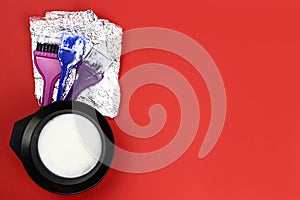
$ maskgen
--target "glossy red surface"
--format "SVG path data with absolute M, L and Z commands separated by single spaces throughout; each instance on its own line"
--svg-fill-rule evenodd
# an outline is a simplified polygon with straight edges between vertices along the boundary
M 1 42 L 0 99 L 0 199 L 47 199 L 51 200 L 68 199 L 84 199 L 89 200 L 106 199 L 193 199 L 218 200 L 222 199 L 239 200 L 266 200 L 299 199 L 300 161 L 300 96 L 299 87 L 300 61 L 299 57 L 300 37 L 299 20 L 300 1 L 293 0 L 237 1 L 239 0 L 219 1 L 188 0 L 184 1 L 140 1 L 66 0 L 62 1 L 54 0 L 13 0 L 1 2 L 0 25 Z M 208 127 L 211 111 L 209 94 L 203 80 L 187 61 L 171 53 L 148 49 L 132 52 L 122 56 L 120 76 L 140 64 L 152 62 L 165 64 L 178 71 L 188 79 L 197 95 L 201 110 L 201 119 L 196 138 L 184 155 L 170 166 L 154 172 L 142 174 L 134 174 L 122 172 L 112 169 L 96 187 L 84 193 L 73 196 L 61 196 L 50 193 L 38 187 L 27 175 L 22 165 L 8 145 L 14 122 L 36 111 L 38 107 L 33 95 L 34 90 L 28 17 L 35 15 L 43 15 L 46 10 L 84 10 L 93 9 L 96 14 L 122 26 L 124 31 L 135 28 L 148 26 L 169 28 L 186 34 L 202 45 L 214 60 L 223 78 L 227 96 L 227 114 L 224 129 L 218 142 L 210 154 L 202 160 L 198 158 L 199 150 Z M 117 146 L 136 152 L 149 152 L 164 146 L 175 136 L 180 120 L 179 104 L 174 95 L 167 88 L 157 85 L 147 85 L 138 89 L 131 98 L 130 105 L 131 115 L 138 124 L 143 125 L 149 123 L 148 108 L 156 102 L 165 106 L 168 116 L 165 126 L 156 136 L 148 139 L 138 139 L 130 137 L 120 130 L 113 119 L 109 120 L 115 135 Z

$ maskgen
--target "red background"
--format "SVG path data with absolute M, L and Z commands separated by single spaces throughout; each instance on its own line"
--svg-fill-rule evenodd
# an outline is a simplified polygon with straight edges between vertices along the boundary
M 299 181 L 300 177 L 300 133 L 300 94 L 299 89 L 300 61 L 299 57 L 300 41 L 300 2 L 295 0 L 260 0 L 244 1 L 236 0 L 220 1 L 214 0 L 206 1 L 202 0 L 168 1 L 154 0 L 145 2 L 136 0 L 127 1 L 103 0 L 76 1 L 72 0 L 12 0 L 2 2 L 0 15 L 1 23 L 0 30 L 1 34 L 0 105 L 0 199 L 131 199 L 203 199 L 207 200 L 222 199 L 239 200 L 300 199 Z M 127 30 L 138 27 L 153 26 L 170 28 L 188 35 L 201 44 L 213 58 L 219 69 L 226 87 L 228 106 L 226 122 L 221 137 L 214 149 L 205 159 L 199 160 L 198 153 L 208 126 L 210 114 L 210 103 L 208 91 L 200 75 L 185 61 L 179 57 L 170 53 L 153 50 L 142 50 L 129 53 L 121 58 L 121 76 L 130 69 L 142 63 L 155 62 L 166 64 L 178 70 L 189 80 L 197 94 L 201 108 L 201 121 L 197 136 L 189 149 L 181 158 L 171 165 L 161 170 L 145 174 L 128 174 L 111 169 L 105 179 L 88 192 L 73 196 L 61 196 L 50 193 L 38 187 L 27 175 L 21 164 L 8 145 L 13 123 L 17 120 L 36 111 L 38 107 L 33 95 L 34 89 L 30 50 L 29 16 L 41 15 L 50 10 L 85 10 L 92 9 L 99 17 L 108 19 Z M 149 119 L 147 115 L 149 106 L 155 103 L 159 103 L 165 106 L 169 117 L 166 125 L 159 135 L 149 139 L 133 139 L 122 132 L 116 125 L 113 120 L 109 120 L 115 135 L 116 143 L 126 149 L 139 152 L 147 152 L 163 146 L 174 137 L 180 118 L 178 103 L 174 95 L 168 89 L 155 85 L 148 85 L 138 90 L 132 98 L 130 106 L 131 113 L 138 124 L 146 124 Z

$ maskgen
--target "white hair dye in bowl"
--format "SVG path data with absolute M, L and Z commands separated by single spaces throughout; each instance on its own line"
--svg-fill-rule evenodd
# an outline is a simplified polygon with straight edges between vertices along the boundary
M 97 128 L 89 119 L 77 114 L 70 113 L 59 115 L 50 120 L 42 129 L 38 141 L 38 152 L 41 159 L 46 168 L 56 175 L 67 178 L 74 178 L 82 176 L 86 174 L 95 167 L 100 158 L 102 149 L 102 142 Z

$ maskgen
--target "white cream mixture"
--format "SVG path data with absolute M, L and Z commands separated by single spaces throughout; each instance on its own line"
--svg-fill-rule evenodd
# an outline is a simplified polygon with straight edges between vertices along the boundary
M 97 128 L 90 120 L 80 115 L 71 113 L 69 114 L 64 114 L 57 116 L 48 122 L 43 128 L 38 140 L 38 153 L 44 165 L 53 173 L 59 176 L 67 178 L 72 178 L 79 177 L 86 174 L 95 167 L 100 157 L 102 150 L 102 141 Z

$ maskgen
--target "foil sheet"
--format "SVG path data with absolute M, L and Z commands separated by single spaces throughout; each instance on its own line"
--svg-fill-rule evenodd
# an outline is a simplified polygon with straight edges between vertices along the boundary
M 30 28 L 32 43 L 32 58 L 33 56 L 33 52 L 36 48 L 37 42 L 44 43 L 59 44 L 63 32 L 68 32 L 77 35 L 85 37 L 87 41 L 83 60 L 91 63 L 94 55 L 93 50 L 100 52 L 102 56 L 98 60 L 103 62 L 99 70 L 104 74 L 104 78 L 97 84 L 86 89 L 78 96 L 76 100 L 87 104 L 94 107 L 96 109 L 103 115 L 113 118 L 118 114 L 120 98 L 120 90 L 118 81 L 118 77 L 120 62 L 122 35 L 122 29 L 118 26 L 112 23 L 107 20 L 98 18 L 92 10 L 86 10 L 88 11 L 73 12 L 57 11 L 47 12 L 44 17 L 30 17 Z M 40 105 L 43 93 L 43 80 L 36 67 L 33 61 L 33 67 L 35 86 L 35 97 Z M 72 70 L 68 78 L 66 85 L 66 89 L 63 98 L 68 93 L 76 78 L 76 71 Z M 54 89 L 53 96 L 53 101 L 56 99 L 58 84 L 57 82 Z

